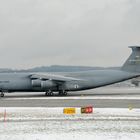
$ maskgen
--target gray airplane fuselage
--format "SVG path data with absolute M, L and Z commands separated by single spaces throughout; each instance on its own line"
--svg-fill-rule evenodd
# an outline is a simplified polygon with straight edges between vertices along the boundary
M 123 65 L 120 70 L 97 70 L 81 72 L 61 73 L 0 73 L 0 85 L 1 97 L 3 97 L 3 92 L 20 92 L 24 91 L 31 92 L 29 91 L 40 92 L 46 92 L 46 95 L 52 95 L 52 92 L 59 92 L 59 95 L 66 95 L 68 90 L 69 91 L 77 91 L 95 88 L 112 84 L 116 83 L 130 79 L 140 76 L 140 46 L 133 46 L 129 47 L 132 48 L 132 52 L 130 56 Z
M 78 81 L 73 80 L 69 81 L 63 82 L 61 84 L 62 89 L 68 91 L 77 91 L 95 88 L 112 84 L 126 80 L 133 78 L 138 76 L 140 74 L 134 73 L 126 72 L 119 70 L 96 70 L 92 71 L 81 72 L 65 73 L 57 73 L 57 74 L 62 75 L 66 77 L 71 77 L 81 79 Z M 47 86 L 41 86 L 41 80 L 38 80 L 38 85 L 34 86 L 32 83 L 33 79 L 30 78 L 30 75 L 32 75 L 35 73 L 0 73 L 0 91 L 13 92 L 21 91 L 19 92 L 25 91 L 29 92 L 31 91 L 42 92 L 50 90 L 54 91 L 58 91 L 59 90 L 58 87 L 60 82 L 53 82 L 54 84 L 51 84 L 49 87 L 50 82 Z M 51 80 L 45 80 L 46 82 L 50 81 L 52 82 Z M 42 74 L 46 74 L 47 76 L 47 72 Z M 52 73 L 55 74 L 56 74 L 56 73 Z

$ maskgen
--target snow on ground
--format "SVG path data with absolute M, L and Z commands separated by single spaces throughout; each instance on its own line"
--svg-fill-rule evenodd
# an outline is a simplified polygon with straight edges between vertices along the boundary
M 1 123 L 0 126 L 0 139 L 3 140 L 31 140 L 48 140 L 46 139 L 55 140 L 61 140 L 65 139 L 69 140 L 73 139 L 74 140 L 89 140 L 93 139 L 96 140 L 100 139 L 115 140 L 130 140 L 134 139 L 135 140 L 139 140 L 140 134 L 140 121 L 120 121 L 122 120 L 114 121 L 107 121 L 103 120 L 101 121 L 91 120 L 87 121 L 81 120 L 76 120 L 70 121 L 72 120 L 60 120 L 55 121 L 51 120 L 53 121 L 33 121 L 17 122 Z
M 63 108 L 0 108 L 0 140 L 38 140 L 61 140 L 65 139 L 69 140 L 73 139 L 74 140 L 92 140 L 90 139 L 97 140 L 105 139 L 110 140 L 139 140 L 140 134 L 140 109 L 121 109 L 117 108 L 113 109 L 108 108 L 104 109 L 100 108 L 95 108 L 93 114 L 80 114 L 80 108 L 76 108 L 76 115 L 63 115 Z M 6 122 L 4 122 L 4 113 L 6 110 Z
M 81 108 L 75 108 L 76 110 L 76 114 L 72 115 L 67 115 L 63 114 L 63 107 L 53 108 L 45 108 L 41 107 L 35 108 L 36 107 L 22 108 L 18 108 L 6 107 L 8 108 L 1 107 L 0 110 L 0 121 L 6 120 L 7 121 L 11 121 L 16 120 L 14 121 L 25 120 L 47 120 L 62 120 L 66 119 L 73 120 L 78 119 L 87 120 L 92 119 L 101 120 L 105 119 L 106 120 L 114 120 L 118 119 L 129 120 L 140 120 L 140 109 L 126 108 L 93 108 L 93 113 L 91 114 L 81 114 Z

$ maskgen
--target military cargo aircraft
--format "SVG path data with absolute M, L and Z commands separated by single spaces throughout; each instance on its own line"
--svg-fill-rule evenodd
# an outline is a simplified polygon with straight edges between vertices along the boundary
M 0 87 L 1 97 L 4 97 L 4 93 L 7 92 L 45 92 L 45 95 L 54 95 L 55 92 L 58 92 L 58 95 L 65 96 L 70 91 L 78 91 L 91 89 L 104 86 L 109 85 L 120 82 L 130 79 L 135 78 L 140 76 L 140 46 L 130 46 L 131 49 L 132 47 L 132 53 L 130 56 L 121 68 L 120 70 L 96 70 L 81 72 L 74 72 L 68 73 L 70 72 L 62 73 L 0 73 Z

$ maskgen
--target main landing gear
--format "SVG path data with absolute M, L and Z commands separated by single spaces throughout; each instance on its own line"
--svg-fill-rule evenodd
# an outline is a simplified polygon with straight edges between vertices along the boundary
M 67 95 L 67 91 L 62 90 L 58 92 L 58 95 L 61 96 L 66 96 Z M 49 90 L 50 91 L 46 91 L 45 96 L 54 96 L 55 95 L 53 91 Z
M 59 91 L 59 95 L 62 96 L 66 96 L 68 94 L 67 91 L 61 90 L 63 91 Z
M 50 90 L 48 91 L 46 91 L 45 96 L 53 96 L 55 94 Z
M 0 97 L 4 97 L 4 92 L 1 92 L 0 95 Z

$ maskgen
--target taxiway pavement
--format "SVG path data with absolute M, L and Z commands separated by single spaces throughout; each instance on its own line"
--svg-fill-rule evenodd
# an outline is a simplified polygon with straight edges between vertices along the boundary
M 4 98 L 0 98 L 0 107 L 76 107 L 89 106 L 93 106 L 97 108 L 130 108 L 128 107 L 136 108 L 140 108 L 140 88 L 101 88 L 92 90 L 88 91 L 84 91 L 80 92 L 69 93 L 69 95 L 65 97 L 61 97 L 57 96 L 49 97 L 45 96 L 44 93 L 7 93 Z

